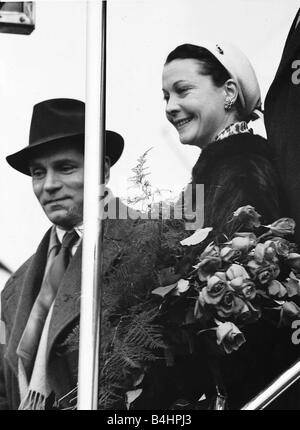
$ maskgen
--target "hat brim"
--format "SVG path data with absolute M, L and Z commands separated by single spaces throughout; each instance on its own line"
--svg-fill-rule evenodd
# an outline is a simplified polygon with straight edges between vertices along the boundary
M 70 147 L 78 147 L 84 150 L 84 134 L 72 134 L 54 138 L 53 140 L 41 141 L 26 147 L 21 150 L 6 157 L 6 159 L 9 165 L 18 171 L 26 175 L 31 176 L 30 169 L 30 161 L 48 148 L 55 148 L 63 144 L 70 144 Z M 106 154 L 110 159 L 112 167 L 119 159 L 124 149 L 124 140 L 121 135 L 115 132 L 107 130 L 106 133 Z

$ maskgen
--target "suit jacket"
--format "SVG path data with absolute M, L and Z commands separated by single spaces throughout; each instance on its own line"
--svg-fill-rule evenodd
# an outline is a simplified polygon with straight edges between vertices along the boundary
M 297 224 L 296 231 L 296 238 L 299 245 L 300 243 L 300 174 L 299 172 L 300 160 L 300 83 L 297 83 L 300 77 L 300 73 L 296 69 L 292 67 L 295 60 L 300 60 L 300 24 L 295 28 L 297 20 L 297 15 L 288 35 L 279 66 L 274 80 L 269 89 L 265 103 L 265 124 L 269 142 L 275 155 L 275 160 L 280 173 L 284 189 L 286 193 L 288 206 L 286 207 L 285 216 L 290 216 L 294 218 Z
M 18 359 L 16 351 L 32 307 L 40 288 L 47 259 L 47 254 L 50 235 L 50 229 L 42 240 L 35 254 L 14 273 L 7 283 L 2 293 L 2 319 L 6 326 L 6 345 L 1 345 L 0 356 L 0 410 L 17 409 L 20 402 L 17 375 L 18 371 Z M 70 263 L 61 284 L 56 298 L 49 330 L 47 353 L 47 365 L 50 384 L 58 399 L 75 387 L 77 382 L 77 352 L 65 354 L 61 352 L 59 346 L 78 322 L 80 309 L 81 262 L 82 246 L 80 245 Z M 109 219 L 104 222 L 103 263 L 103 273 L 107 272 L 110 266 L 124 251 L 124 247 L 133 240 L 133 232 L 136 222 L 132 220 L 113 220 Z

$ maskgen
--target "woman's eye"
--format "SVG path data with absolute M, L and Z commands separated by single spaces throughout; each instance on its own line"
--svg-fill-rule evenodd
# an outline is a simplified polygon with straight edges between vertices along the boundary
M 184 95 L 188 92 L 189 88 L 185 87 L 180 87 L 182 88 L 177 88 L 177 93 L 180 95 Z

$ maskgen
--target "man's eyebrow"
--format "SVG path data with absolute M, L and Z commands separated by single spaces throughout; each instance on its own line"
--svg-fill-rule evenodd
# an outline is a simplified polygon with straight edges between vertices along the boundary
M 39 167 L 43 167 L 43 166 L 42 162 L 40 162 L 37 160 L 32 160 L 34 161 L 30 161 L 29 164 L 29 168 Z
M 56 160 L 53 160 L 53 164 L 56 165 L 56 164 L 71 163 L 78 163 L 78 161 L 73 158 L 67 157 L 64 158 Z
M 55 160 L 54 160 L 50 163 L 55 166 L 67 163 L 72 163 L 72 164 L 76 163 L 77 165 L 78 161 L 70 157 L 67 157 Z M 36 160 L 34 160 L 29 163 L 29 167 L 42 167 L 44 166 L 43 161 L 42 161 L 38 159 Z

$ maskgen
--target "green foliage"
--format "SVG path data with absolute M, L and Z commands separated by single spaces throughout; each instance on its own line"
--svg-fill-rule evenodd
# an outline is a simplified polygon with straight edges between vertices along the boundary
M 132 187 L 137 189 L 137 194 L 133 197 L 128 197 L 127 202 L 128 204 L 132 204 L 134 205 L 140 202 L 144 202 L 144 201 L 148 202 L 152 195 L 152 187 L 150 181 L 146 178 L 151 174 L 148 171 L 149 167 L 146 167 L 147 157 L 148 153 L 153 148 L 150 148 L 142 154 L 137 160 L 137 165 L 132 169 L 131 169 L 134 175 L 128 179 L 132 183 Z
M 162 332 L 162 328 L 153 322 L 157 315 L 157 308 L 152 308 L 142 311 L 140 305 L 131 310 L 131 314 L 121 317 L 119 322 L 114 330 L 111 342 L 107 345 L 107 349 L 104 355 L 104 363 L 102 369 L 100 381 L 99 406 L 102 409 L 109 409 L 113 407 L 116 401 L 120 401 L 124 399 L 124 393 L 132 389 L 137 376 L 144 371 L 147 362 L 152 362 L 158 359 L 157 351 L 165 348 Z
M 139 307 L 137 307 L 137 311 L 132 319 L 132 321 L 127 328 L 127 333 L 124 338 L 125 343 L 131 344 L 135 344 L 136 346 L 140 346 L 151 349 L 156 349 L 163 348 L 164 344 L 161 337 L 161 326 L 153 324 L 158 312 L 156 308 L 145 311 L 139 312 Z
M 149 180 L 149 176 L 151 173 L 147 165 L 147 157 L 149 153 L 153 148 L 151 147 L 140 156 L 137 160 L 137 165 L 131 170 L 135 174 L 128 179 L 132 184 L 129 188 L 133 189 L 134 191 L 131 196 L 127 196 L 127 203 L 135 208 L 144 212 L 151 212 L 151 219 L 160 219 L 162 218 L 167 219 L 171 218 L 174 211 L 175 203 L 171 200 L 174 200 L 174 194 L 171 190 L 154 188 Z
M 99 408 L 107 409 L 124 407 L 125 395 L 128 391 L 136 389 L 136 382 L 147 370 L 152 363 L 157 360 L 164 360 L 166 348 L 164 341 L 165 333 L 165 328 L 159 325 L 156 319 L 159 312 L 160 298 L 150 292 L 161 285 L 159 274 L 160 266 L 168 266 L 176 262 L 180 248 L 179 241 L 186 236 L 182 222 L 177 220 L 161 220 L 153 221 L 147 220 L 125 221 L 121 222 L 116 220 L 116 229 L 111 229 L 111 235 L 105 232 L 105 239 L 111 241 L 119 251 L 114 256 L 104 275 L 103 283 L 102 332 L 101 337 L 99 399 Z M 79 327 L 76 326 L 63 344 L 70 351 L 77 350 L 79 345 Z M 117 227 L 122 234 L 116 236 Z M 118 237 L 123 237 L 120 243 Z M 103 251 L 108 253 L 108 247 Z M 109 260 L 111 256 L 105 255 Z

